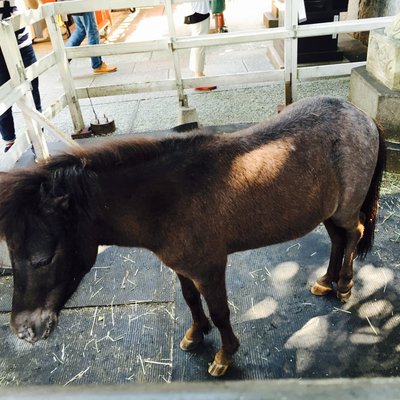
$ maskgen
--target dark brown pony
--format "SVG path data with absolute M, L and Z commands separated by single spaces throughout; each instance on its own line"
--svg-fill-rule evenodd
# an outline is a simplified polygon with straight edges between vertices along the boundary
M 312 289 L 313 294 L 322 295 L 335 289 L 339 298 L 345 300 L 351 295 L 354 255 L 365 256 L 372 246 L 380 185 L 385 159 L 384 141 L 375 123 L 365 114 L 346 101 L 328 97 L 317 97 L 299 101 L 268 121 L 232 134 L 206 135 L 199 134 L 160 139 L 114 139 L 100 145 L 53 158 L 49 163 L 0 175 L 0 234 L 7 242 L 14 274 L 14 288 L 11 327 L 21 339 L 32 342 L 48 336 L 56 322 L 58 313 L 96 260 L 98 245 L 141 246 L 151 250 L 178 275 L 193 321 L 179 345 L 185 351 L 196 347 L 212 327 L 202 308 L 201 294 L 207 303 L 211 318 L 221 335 L 222 346 L 209 370 L 213 376 L 223 375 L 232 361 L 239 344 L 230 324 L 225 283 L 226 256 L 230 253 L 295 239 L 309 232 L 323 222 L 333 243 L 327 273 L 317 280 Z

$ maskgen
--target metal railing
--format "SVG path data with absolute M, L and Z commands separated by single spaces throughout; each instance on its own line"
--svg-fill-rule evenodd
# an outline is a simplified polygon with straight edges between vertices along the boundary
M 188 108 L 188 102 L 185 90 L 201 85 L 211 85 L 246 84 L 260 82 L 281 82 L 285 85 L 286 103 L 297 99 L 297 84 L 298 80 L 345 75 L 350 74 L 352 68 L 366 64 L 363 62 L 308 66 L 298 66 L 297 61 L 297 38 L 352 32 L 366 31 L 386 27 L 395 17 L 388 17 L 332 22 L 298 26 L 297 0 L 286 0 L 284 27 L 254 31 L 236 32 L 190 37 L 177 37 L 173 14 L 173 6 L 192 0 L 113 0 L 112 9 L 164 5 L 168 24 L 168 36 L 148 41 L 95 45 L 65 48 L 62 36 L 57 20 L 57 14 L 72 14 L 76 12 L 101 10 L 110 8 L 109 0 L 77 1 L 44 4 L 36 10 L 30 10 L 0 23 L 0 43 L 11 77 L 10 81 L 0 87 L 0 114 L 16 103 L 22 111 L 27 127 L 28 136 L 34 147 L 38 158 L 46 160 L 49 156 L 47 145 L 41 127 L 45 128 L 60 140 L 71 146 L 79 146 L 71 138 L 54 125 L 51 120 L 68 105 L 75 132 L 80 131 L 85 127 L 78 99 L 93 97 L 170 90 L 176 90 L 180 108 Z M 285 40 L 284 68 L 271 71 L 248 72 L 198 78 L 183 78 L 178 50 L 201 46 L 205 47 L 270 41 L 274 39 Z M 175 77 L 171 79 L 103 86 L 76 88 L 69 67 L 68 59 L 93 56 L 115 55 L 136 53 L 169 51 L 173 62 Z M 42 19 L 46 20 L 53 50 L 28 68 L 24 68 L 15 37 L 14 31 L 24 26 L 34 24 Z M 38 113 L 34 107 L 30 82 L 56 64 L 63 84 L 64 93 L 42 113 Z

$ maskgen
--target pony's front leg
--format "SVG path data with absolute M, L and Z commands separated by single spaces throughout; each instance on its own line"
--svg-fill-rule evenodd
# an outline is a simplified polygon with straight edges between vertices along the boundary
M 186 332 L 180 343 L 180 348 L 185 351 L 190 351 L 196 348 L 203 340 L 204 334 L 208 334 L 211 329 L 210 323 L 204 312 L 199 292 L 191 280 L 179 274 L 177 274 L 181 284 L 182 291 L 184 298 L 190 309 L 192 316 L 192 325 Z
M 239 342 L 232 329 L 230 322 L 230 312 L 228 307 L 225 280 L 225 268 L 221 270 L 217 268 L 213 268 L 206 274 L 204 279 L 194 280 L 196 286 L 205 299 L 207 303 L 212 321 L 219 330 L 222 344 L 221 348 L 215 356 L 214 360 L 208 370 L 211 375 L 217 377 L 224 375 L 233 361 L 233 356 L 239 348 Z

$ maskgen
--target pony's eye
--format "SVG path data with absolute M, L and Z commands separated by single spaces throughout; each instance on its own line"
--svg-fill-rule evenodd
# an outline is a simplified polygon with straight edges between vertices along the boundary
M 30 262 L 31 260 L 31 263 L 32 267 L 37 268 L 38 268 L 49 265 L 51 262 L 53 258 L 52 254 L 51 256 L 46 257 L 38 256 L 32 256 Z

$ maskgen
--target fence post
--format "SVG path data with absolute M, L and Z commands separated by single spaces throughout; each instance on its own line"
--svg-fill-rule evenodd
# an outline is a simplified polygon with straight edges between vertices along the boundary
M 57 15 L 53 14 L 52 4 L 49 4 L 43 7 L 51 7 L 51 11 L 50 15 L 46 16 L 46 21 L 51 41 L 59 70 L 67 102 L 73 123 L 75 133 L 79 133 L 85 127 L 80 107 L 78 98 L 73 81 L 73 79 L 69 68 L 68 61 L 65 50 L 64 42 L 62 36 L 57 20 Z
M 286 0 L 285 13 L 285 28 L 293 32 L 294 36 L 285 40 L 284 64 L 285 66 L 285 101 L 286 105 L 291 104 L 292 102 L 297 100 L 297 55 L 298 41 L 297 37 L 298 15 L 298 9 L 297 0 Z
M 24 111 L 24 107 L 31 109 L 35 109 L 35 106 L 32 94 L 32 86 L 26 75 L 25 68 L 19 49 L 13 26 L 6 21 L 0 21 L 0 44 L 13 87 L 17 87 L 22 85 L 25 86 L 24 95 L 17 100 L 17 105 L 21 104 L 21 109 L 27 128 L 28 137 L 34 148 L 38 160 L 46 160 L 49 158 L 49 154 L 46 141 L 40 125 Z
M 184 124 L 189 123 L 198 122 L 198 118 L 197 113 L 195 108 L 189 107 L 188 102 L 187 96 L 184 92 L 181 69 L 180 63 L 179 56 L 177 52 L 174 48 L 174 44 L 176 37 L 176 33 L 173 15 L 172 0 L 165 0 L 165 6 L 167 15 L 169 31 L 170 42 L 169 47 L 173 58 L 175 77 L 176 85 L 178 94 L 179 104 L 179 111 L 178 124 Z

